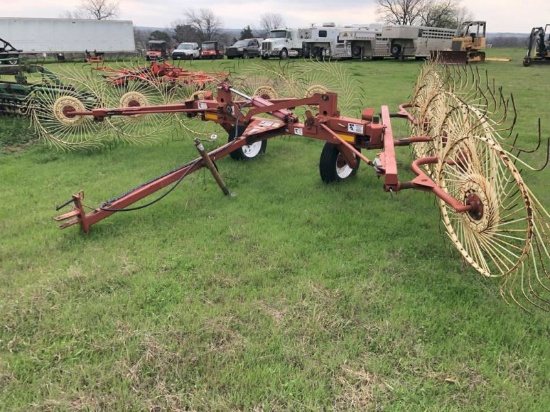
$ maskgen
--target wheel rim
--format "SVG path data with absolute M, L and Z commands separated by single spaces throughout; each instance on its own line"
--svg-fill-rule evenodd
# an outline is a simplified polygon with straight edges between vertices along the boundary
M 263 141 L 260 141 L 247 145 L 242 146 L 242 152 L 244 157 L 249 158 L 253 158 L 257 156 L 261 151 Z
M 516 168 L 497 143 L 485 137 L 471 137 L 454 142 L 448 149 L 443 161 L 438 164 L 437 179 L 439 186 L 456 199 L 465 204 L 471 204 L 474 209 L 465 213 L 456 213 L 454 209 L 441 200 L 439 202 L 443 223 L 451 240 L 468 263 L 484 276 L 491 277 L 506 276 L 519 266 L 525 259 L 530 249 L 530 241 L 533 231 L 532 212 L 527 190 Z
M 341 179 L 345 179 L 350 176 L 353 172 L 353 168 L 350 167 L 345 157 L 342 153 L 338 153 L 338 155 L 336 161 L 336 172 L 337 176 Z

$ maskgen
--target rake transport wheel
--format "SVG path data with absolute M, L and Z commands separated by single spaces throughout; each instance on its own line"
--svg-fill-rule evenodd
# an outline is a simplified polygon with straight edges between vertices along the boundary
M 501 147 L 492 140 L 483 136 L 457 140 L 447 148 L 446 156 L 438 164 L 436 179 L 439 186 L 460 202 L 474 206 L 470 211 L 457 214 L 453 208 L 440 199 L 439 203 L 443 223 L 451 240 L 466 261 L 481 274 L 487 277 L 506 277 L 521 265 L 530 251 L 533 231 L 532 208 L 527 190 L 517 169 Z
M 332 182 L 345 180 L 350 177 L 355 176 L 358 170 L 360 163 L 359 158 L 355 167 L 351 167 L 345 157 L 341 152 L 338 145 L 332 143 L 326 142 L 322 151 L 319 164 L 319 168 L 321 179 L 327 184 Z
M 102 122 L 95 122 L 91 116 L 72 115 L 71 112 L 78 111 L 86 111 L 98 106 L 99 100 L 94 95 L 87 93 L 80 93 L 73 90 L 69 90 L 50 88 L 34 90 L 30 98 L 31 117 L 34 128 L 39 137 L 52 146 L 62 149 L 88 148 L 102 145 L 107 129 Z
M 267 146 L 267 140 L 261 140 L 253 143 L 249 145 L 244 145 L 240 148 L 230 153 L 231 158 L 238 160 L 250 160 L 264 154 L 266 150 Z M 228 142 L 233 141 L 239 137 L 243 134 L 246 128 L 245 127 L 237 126 L 236 129 L 231 132 L 228 137 Z

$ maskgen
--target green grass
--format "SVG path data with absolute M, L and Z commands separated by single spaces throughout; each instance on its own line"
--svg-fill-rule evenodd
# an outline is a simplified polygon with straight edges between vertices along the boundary
M 317 171 L 322 142 L 284 137 L 269 141 L 266 155 L 252 162 L 233 162 L 229 157 L 216 162 L 233 196 L 224 198 L 208 171 L 195 172 L 161 202 L 138 212 L 118 213 L 92 227 L 88 236 L 74 228 L 56 230 L 54 206 L 83 188 L 87 205 L 94 206 L 197 156 L 190 139 L 174 139 L 171 134 L 152 146 L 120 146 L 89 153 L 58 153 L 38 143 L 0 156 L 2 199 L 0 203 L 0 409 L 8 411 L 192 410 L 201 411 L 379 411 L 545 411 L 550 403 L 550 321 L 547 313 L 528 314 L 500 299 L 498 281 L 484 279 L 463 263 L 446 239 L 433 196 L 408 190 L 390 197 L 370 168 L 362 165 L 356 178 L 338 185 L 323 185 Z M 550 67 L 521 67 L 522 50 L 493 49 L 490 55 L 514 57 L 510 63 L 489 62 L 482 66 L 517 99 L 519 133 L 532 142 L 538 116 L 546 120 L 544 102 L 550 86 L 543 81 Z M 376 108 L 385 103 L 393 109 L 410 98 L 420 62 L 381 62 L 345 63 L 361 83 L 365 104 Z M 532 187 L 549 206 L 548 170 L 533 179 Z M 0 118 L 0 136 L 28 128 L 22 119 Z M 398 149 L 401 178 L 411 178 L 409 150 Z M 193 62 L 191 67 L 206 70 L 226 67 L 220 62 Z M 15 140 L 29 141 L 27 132 Z M 548 136 L 548 125 L 543 123 L 544 136 Z M 395 125 L 402 135 L 407 128 Z

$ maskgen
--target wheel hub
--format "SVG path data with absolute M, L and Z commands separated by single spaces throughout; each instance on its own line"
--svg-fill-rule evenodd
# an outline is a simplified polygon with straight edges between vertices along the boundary
M 262 98 L 265 99 L 276 99 L 278 96 L 278 94 L 274 88 L 270 86 L 264 86 L 257 87 L 252 96 L 257 96 Z
M 55 117 L 61 124 L 69 126 L 76 126 L 81 124 L 87 120 L 82 116 L 72 114 L 73 112 L 78 111 L 84 111 L 85 109 L 84 104 L 78 99 L 74 97 L 70 96 L 62 96 L 57 99 L 54 103 L 53 108 L 53 113 Z
M 121 107 L 137 107 L 148 106 L 149 104 L 148 100 L 144 94 L 135 91 L 131 91 L 126 93 L 121 97 L 119 102 Z M 143 116 L 143 114 L 137 114 L 130 116 L 134 119 L 139 118 Z
M 480 175 L 469 175 L 466 181 L 464 181 L 459 190 L 459 199 L 463 199 L 464 203 L 472 207 L 467 213 L 463 213 L 462 217 L 468 227 L 475 232 L 480 233 L 489 234 L 495 231 L 500 220 L 499 207 L 495 193 L 484 177 Z

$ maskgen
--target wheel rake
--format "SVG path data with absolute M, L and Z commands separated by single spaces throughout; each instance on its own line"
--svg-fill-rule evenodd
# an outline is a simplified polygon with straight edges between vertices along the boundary
M 393 192 L 409 189 L 433 193 L 437 198 L 447 235 L 464 260 L 483 276 L 500 279 L 502 297 L 528 310 L 532 306 L 550 310 L 550 215 L 526 184 L 516 164 L 528 165 L 519 157 L 532 151 L 517 147 L 517 138 L 510 140 L 515 114 L 513 100 L 504 98 L 501 91 L 488 82 L 482 82 L 478 72 L 467 68 L 449 68 L 430 61 L 421 70 L 411 102 L 403 104 L 392 114 L 385 105 L 376 114 L 373 108 L 362 109 L 360 117 L 345 117 L 339 110 L 339 94 L 322 86 L 313 88 L 319 82 L 298 64 L 294 70 L 285 65 L 275 70 L 265 65 L 261 77 L 244 76 L 234 79 L 241 89 L 226 82 L 218 83 L 216 90 L 190 96 L 185 100 L 169 104 L 67 111 L 66 116 L 90 117 L 97 123 L 119 117 L 171 114 L 214 125 L 228 134 L 228 142 L 207 153 L 199 139 L 195 139 L 199 157 L 141 185 L 90 210 L 83 205 L 83 192 L 77 193 L 57 209 L 72 204 L 72 210 L 55 218 L 63 228 L 78 224 L 86 234 L 94 224 L 119 211 L 131 210 L 131 205 L 170 185 L 176 185 L 188 175 L 204 167 L 210 170 L 225 195 L 230 193 L 214 162 L 227 155 L 237 159 L 252 159 L 265 152 L 267 139 L 284 135 L 325 141 L 319 164 L 321 179 L 327 183 L 344 180 L 356 174 L 360 161 L 365 162 L 383 182 L 383 190 Z M 408 182 L 399 179 L 395 148 L 412 145 L 414 158 L 410 168 L 417 176 Z M 406 119 L 411 126 L 411 136 L 394 139 L 391 118 Z M 320 64 L 318 72 L 336 78 L 345 72 L 339 67 L 326 70 Z M 340 85 L 344 93 L 351 90 L 351 96 L 342 96 L 353 101 L 356 88 Z M 361 154 L 362 150 L 380 150 L 372 160 Z M 546 146 L 546 161 L 540 170 L 547 166 L 550 149 L 550 141 Z M 539 148 L 543 147 L 539 128 Z M 274 89 L 278 96 L 270 94 Z
M 271 64 L 264 62 L 244 65 L 239 72 L 241 74 L 232 76 L 232 83 L 235 88 L 250 96 L 257 96 L 268 99 L 295 99 L 308 98 L 316 94 L 322 94 L 330 91 L 338 94 L 338 108 L 341 114 L 348 116 L 359 114 L 363 107 L 361 101 L 362 87 L 352 80 L 353 78 L 343 65 L 324 62 L 285 61 Z M 316 106 L 305 105 L 293 108 L 294 114 L 298 116 L 304 116 L 306 110 L 315 110 Z
M 80 70 L 67 70 L 68 74 L 63 72 L 57 75 L 58 85 L 46 85 L 34 89 L 29 96 L 31 121 L 34 129 L 39 138 L 51 146 L 61 149 L 86 149 L 101 146 L 104 140 L 111 136 L 111 132 L 105 123 L 97 122 L 88 116 L 74 116 L 70 113 L 77 111 L 84 111 L 106 106 L 101 93 L 97 84 L 97 79 L 88 72 Z
M 53 146 L 63 149 L 74 149 L 95 147 L 119 143 L 147 143 L 157 140 L 173 128 L 175 118 L 160 112 L 144 114 L 139 112 L 129 113 L 139 107 L 159 106 L 187 99 L 207 90 L 226 77 L 228 73 L 215 73 L 193 72 L 164 63 L 152 62 L 151 66 L 145 67 L 130 63 L 119 63 L 109 67 L 103 64 L 63 66 L 59 71 L 59 77 L 68 87 L 52 90 L 40 90 L 33 94 L 32 99 L 34 109 L 32 117 L 34 128 L 40 137 Z M 83 116 L 72 114 L 98 108 L 127 108 L 125 116 L 109 116 L 99 121 L 89 116 Z M 187 130 L 195 130 L 199 127 L 186 127 Z M 186 94 L 179 93 L 185 89 Z

